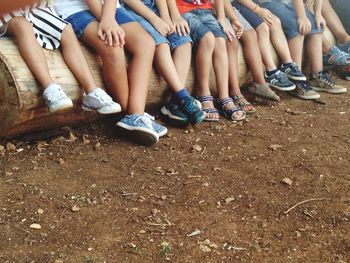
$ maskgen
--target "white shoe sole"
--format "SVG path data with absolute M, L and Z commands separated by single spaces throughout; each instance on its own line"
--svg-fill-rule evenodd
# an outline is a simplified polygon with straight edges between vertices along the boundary
M 159 140 L 159 135 L 153 130 L 141 127 L 138 127 L 130 126 L 124 123 L 120 122 L 119 121 L 116 125 L 119 127 L 120 127 L 132 132 L 132 135 L 136 141 L 140 144 L 147 146 L 150 146 L 158 142 Z
M 304 76 L 302 77 L 298 77 L 290 75 L 286 73 L 287 77 L 291 80 L 296 81 L 305 81 L 308 79 Z
M 306 96 L 298 94 L 294 94 L 292 93 L 293 95 L 299 98 L 306 100 L 310 100 L 319 99 L 320 97 L 320 95 L 318 94 Z
M 312 86 L 312 89 L 319 92 L 324 92 L 332 94 L 339 94 L 346 93 L 347 91 L 347 89 L 346 88 L 338 89 L 324 89 L 317 87 Z
M 161 108 L 160 112 L 164 115 L 173 120 L 176 120 L 180 121 L 185 122 L 188 121 L 177 116 L 172 114 L 169 110 L 167 110 L 165 106 Z
M 101 114 L 104 115 L 106 115 L 120 113 L 122 110 L 120 105 L 116 103 L 116 105 L 114 106 L 107 106 L 97 109 L 92 108 L 84 104 L 81 106 L 83 110 L 90 111 L 96 111 Z
M 268 85 L 272 88 L 274 88 L 280 91 L 291 91 L 295 89 L 297 87 L 294 85 L 290 87 L 281 88 L 281 87 L 268 83 Z

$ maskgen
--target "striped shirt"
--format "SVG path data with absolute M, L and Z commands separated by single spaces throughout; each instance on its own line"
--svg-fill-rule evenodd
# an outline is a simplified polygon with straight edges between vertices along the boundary
M 53 9 L 51 5 L 52 1 L 48 0 L 43 0 L 39 2 L 25 8 L 20 9 L 10 12 L 6 14 L 0 15 L 0 36 L 5 34 L 6 32 L 8 22 L 15 17 L 23 17 L 27 19 L 32 25 L 35 35 L 35 37 L 40 45 L 44 48 L 51 50 L 56 49 L 60 46 L 61 35 L 67 23 L 58 16 Z

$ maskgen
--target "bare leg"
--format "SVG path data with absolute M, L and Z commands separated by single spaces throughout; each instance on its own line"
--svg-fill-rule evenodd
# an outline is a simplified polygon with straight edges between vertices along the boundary
M 191 50 L 192 46 L 190 42 L 185 44 L 178 47 L 174 50 L 172 55 L 173 61 L 177 71 L 182 83 L 182 86 L 185 87 L 188 74 L 191 63 Z
M 226 47 L 226 43 L 225 39 L 216 36 L 215 41 L 216 42 L 213 54 L 213 64 L 215 75 L 218 94 L 219 99 L 223 99 L 229 97 L 228 90 L 228 61 Z
M 176 68 L 174 63 L 172 59 L 170 48 L 168 44 L 166 43 L 162 43 L 156 47 L 154 59 L 156 67 L 160 74 L 164 79 L 166 81 L 170 88 L 173 93 L 176 93 L 185 87 L 183 85 Z
M 109 91 L 114 100 L 118 102 L 121 106 L 124 112 L 128 110 L 129 92 L 128 82 L 126 68 L 125 56 L 123 48 L 106 46 L 97 36 L 98 22 L 92 22 L 86 28 L 82 37 L 83 42 L 87 43 L 89 45 L 94 48 L 101 57 L 103 62 L 103 74 Z
M 350 37 L 347 33 L 342 23 L 330 3 L 329 0 L 323 0 L 322 13 L 326 21 L 327 25 L 328 26 L 335 36 L 338 42 L 342 44 L 346 43 L 350 41 Z
M 332 46 L 332 45 L 324 35 L 322 35 L 322 47 L 323 53 L 328 53 L 330 50 Z
M 306 42 L 306 48 L 311 67 L 311 72 L 314 73 L 318 73 L 323 70 L 322 51 L 322 34 L 312 34 L 307 37 Z
M 262 60 L 266 68 L 266 70 L 271 71 L 276 69 L 277 68 L 273 60 L 272 51 L 271 53 L 270 35 L 269 26 L 265 23 L 260 24 L 256 29 L 257 36 L 258 38 L 258 42 L 261 54 Z
M 212 58 L 215 46 L 215 38 L 213 34 L 209 32 L 202 38 L 196 51 L 196 58 L 195 56 L 197 78 L 198 82 L 198 88 L 197 92 L 198 96 L 203 96 L 210 95 L 210 89 L 209 85 L 210 77 L 210 72 L 212 65 Z M 212 108 L 215 106 L 210 102 L 206 102 L 203 106 L 204 109 Z M 218 114 L 214 113 L 208 113 L 206 118 L 219 118 Z
M 302 63 L 303 49 L 304 37 L 300 35 L 297 36 L 289 40 L 288 41 L 289 48 L 290 50 L 291 56 L 293 60 L 301 70 L 302 68 Z
M 97 86 L 94 80 L 88 64 L 73 30 L 70 25 L 67 25 L 63 31 L 61 39 L 61 43 L 62 51 L 65 62 L 85 91 L 87 93 L 93 91 Z
M 287 40 L 284 34 L 279 18 L 275 16 L 273 16 L 273 24 L 270 28 L 270 33 L 272 45 L 273 45 L 276 51 L 282 62 L 282 63 L 286 64 L 291 62 L 293 61 L 290 52 Z
M 266 82 L 264 77 L 263 66 L 260 50 L 256 48 L 258 44 L 257 43 L 257 36 L 254 30 L 249 30 L 244 32 L 241 38 L 241 40 L 243 44 L 243 50 L 246 61 L 251 72 L 254 80 L 257 83 L 261 84 L 265 84 Z
M 149 83 L 153 60 L 155 47 L 153 39 L 141 27 L 138 23 L 129 23 L 122 25 L 126 35 L 126 47 L 131 54 L 132 58 L 129 64 L 128 71 L 129 94 L 128 113 L 131 114 L 135 113 L 142 114 L 144 111 Z
M 19 50 L 23 58 L 32 72 L 34 76 L 38 81 L 44 90 L 50 84 L 54 82 L 54 81 L 50 75 L 46 58 L 42 48 L 38 43 L 35 38 L 33 29 L 31 25 L 25 18 L 15 17 L 9 22 L 8 27 L 8 34 L 16 37 Z

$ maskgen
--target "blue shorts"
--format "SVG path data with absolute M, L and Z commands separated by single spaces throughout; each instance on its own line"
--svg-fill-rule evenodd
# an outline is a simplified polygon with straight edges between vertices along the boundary
M 133 17 L 142 27 L 145 30 L 151 35 L 155 42 L 156 47 L 157 46 L 164 43 L 170 44 L 169 45 L 172 51 L 178 47 L 187 43 L 192 43 L 192 40 L 190 36 L 181 36 L 176 33 L 173 33 L 169 35 L 165 36 L 161 34 L 145 19 L 126 6 L 125 8 L 131 13 Z M 155 5 L 154 5 L 152 0 L 142 0 L 144 4 L 159 16 L 159 14 L 158 10 Z
M 212 13 L 210 9 L 196 9 L 185 13 L 181 16 L 188 22 L 190 28 L 191 36 L 194 42 L 195 46 L 198 46 L 202 38 L 210 31 L 215 37 L 220 37 L 226 39 L 226 36 L 217 20 L 215 18 Z
M 79 39 L 82 36 L 87 26 L 92 22 L 97 20 L 93 14 L 88 10 L 84 10 L 74 14 L 65 19 L 65 20 L 71 24 L 76 35 Z M 125 8 L 121 7 L 117 9 L 115 17 L 116 20 L 120 25 L 135 21 L 132 16 Z
M 297 20 L 297 16 L 294 8 L 291 2 L 286 4 L 276 1 L 271 2 L 266 2 L 261 4 L 261 6 L 268 9 L 278 17 L 281 21 L 282 27 L 287 39 L 289 40 L 300 35 Z M 309 11 L 307 7 L 305 7 L 307 17 L 311 23 L 311 32 L 308 34 L 315 34 L 324 32 L 322 28 L 318 29 L 315 22 L 314 15 Z
M 251 26 L 255 29 L 261 25 L 264 21 L 256 14 L 241 4 L 237 1 L 233 1 L 232 4 L 232 6 L 236 8 L 243 17 L 248 21 Z

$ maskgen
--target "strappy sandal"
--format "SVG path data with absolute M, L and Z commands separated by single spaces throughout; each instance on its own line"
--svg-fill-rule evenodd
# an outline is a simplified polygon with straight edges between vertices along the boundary
M 255 108 L 250 102 L 246 101 L 242 101 L 242 99 L 246 100 L 245 99 L 243 95 L 237 95 L 232 97 L 234 103 L 242 109 L 243 109 L 246 114 L 252 114 L 256 113 L 256 109 Z
M 204 120 L 204 121 L 211 122 L 218 122 L 219 120 L 219 118 L 220 117 L 215 118 L 211 118 L 210 119 L 209 114 L 216 114 L 219 116 L 219 114 L 218 110 L 214 107 L 212 107 L 206 108 L 204 104 L 208 102 L 214 102 L 214 97 L 210 95 L 206 95 L 208 96 L 203 96 L 197 97 L 197 101 L 198 99 L 202 105 L 202 110 L 206 113 L 206 117 Z
M 270 88 L 268 84 L 260 84 L 253 82 L 251 86 L 248 87 L 248 91 L 256 95 L 269 100 L 276 101 L 280 101 L 280 97 Z
M 234 103 L 232 98 L 228 97 L 222 100 L 217 99 L 217 103 L 219 107 L 220 111 L 219 112 L 229 120 L 236 121 L 241 121 L 245 119 L 246 117 L 246 113 L 242 109 L 237 107 Z M 234 113 L 236 113 L 240 112 L 244 114 L 240 117 L 236 117 L 238 116 Z M 230 104 L 234 105 L 230 108 L 228 108 L 225 106 L 229 104 Z

